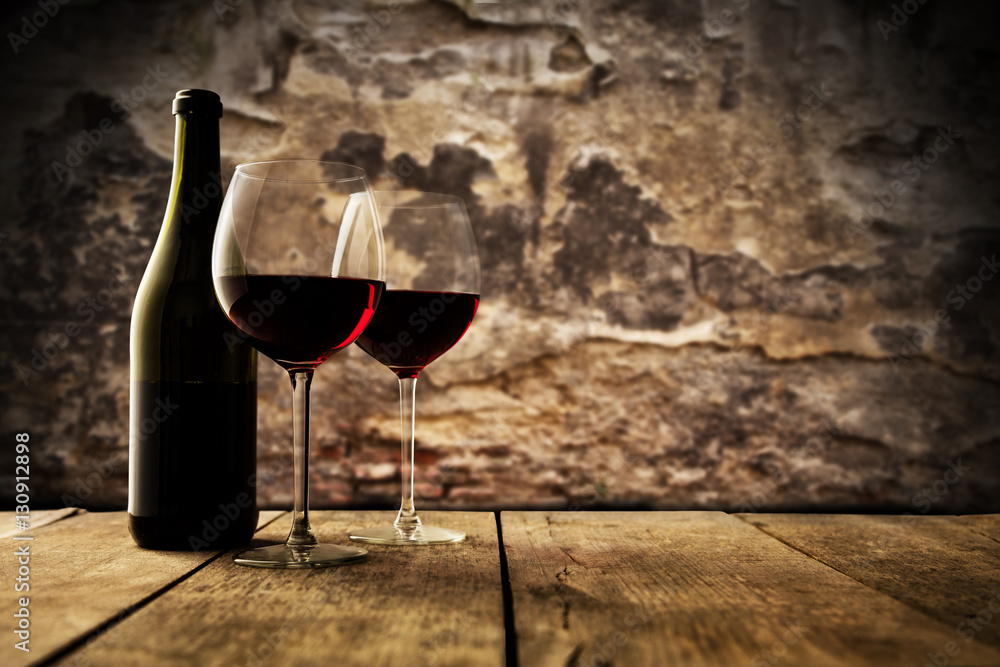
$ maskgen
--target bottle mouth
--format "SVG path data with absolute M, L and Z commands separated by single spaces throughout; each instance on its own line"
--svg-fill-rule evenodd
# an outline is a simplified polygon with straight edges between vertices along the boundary
M 223 114 L 223 108 L 220 96 L 212 91 L 200 89 L 185 89 L 177 92 L 173 102 L 173 115 L 190 112 L 208 115 L 221 118 Z

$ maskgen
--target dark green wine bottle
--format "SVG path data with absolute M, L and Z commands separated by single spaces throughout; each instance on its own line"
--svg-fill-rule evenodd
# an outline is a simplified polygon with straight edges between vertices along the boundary
M 218 94 L 204 90 L 181 90 L 173 101 L 176 129 L 173 175 L 167 208 L 159 236 L 136 295 L 132 315 L 130 341 L 131 371 L 128 527 L 138 546 L 155 549 L 192 550 L 224 548 L 250 541 L 258 520 L 256 497 L 256 351 L 239 337 L 217 302 L 211 272 L 211 253 L 222 200 L 219 126 L 223 108 Z

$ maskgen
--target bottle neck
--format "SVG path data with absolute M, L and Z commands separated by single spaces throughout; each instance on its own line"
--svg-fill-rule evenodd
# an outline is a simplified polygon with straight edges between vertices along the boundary
M 218 220 L 223 196 L 220 163 L 220 138 L 218 118 L 191 112 L 176 113 L 175 153 L 171 187 L 163 231 L 165 236 L 174 238 L 179 243 L 175 278 L 190 277 L 206 272 L 210 260 L 214 235 Z
M 171 190 L 171 203 L 180 209 L 172 212 L 173 217 L 177 217 L 186 234 L 196 233 L 214 234 L 222 199 L 219 122 L 217 118 L 187 112 L 176 114 L 175 151 Z

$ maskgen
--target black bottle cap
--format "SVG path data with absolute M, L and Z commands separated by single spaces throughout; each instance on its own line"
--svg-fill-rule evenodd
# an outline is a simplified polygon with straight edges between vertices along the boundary
M 173 104 L 173 114 L 188 112 L 210 115 L 219 118 L 223 116 L 223 108 L 219 95 L 211 91 L 199 89 L 185 89 L 177 92 Z

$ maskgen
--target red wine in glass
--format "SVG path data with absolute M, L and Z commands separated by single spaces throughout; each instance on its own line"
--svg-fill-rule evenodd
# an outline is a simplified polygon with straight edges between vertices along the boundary
M 212 253 L 212 273 L 218 305 L 237 329 L 236 335 L 287 370 L 292 388 L 293 509 L 291 529 L 284 544 L 253 548 L 236 554 L 233 562 L 244 566 L 289 569 L 325 567 L 358 561 L 368 554 L 361 548 L 319 542 L 312 531 L 308 517 L 309 481 L 309 416 L 310 388 L 314 372 L 327 358 L 352 343 L 371 320 L 385 287 L 383 238 L 372 191 L 364 171 L 355 166 L 308 159 L 283 159 L 238 165 L 223 202 Z
M 384 282 L 357 278 L 285 275 L 225 276 L 219 280 L 221 290 L 230 306 L 228 315 L 242 335 L 249 337 L 253 346 L 283 367 L 318 366 L 330 356 L 352 342 L 370 322 L 384 290 Z
M 396 374 L 400 391 L 401 463 L 402 492 L 399 511 L 393 524 L 353 530 L 349 535 L 352 540 L 375 544 L 407 546 L 456 543 L 465 539 L 465 532 L 455 529 L 423 524 L 414 507 L 415 388 L 418 377 L 423 369 L 459 342 L 469 328 L 480 303 L 480 263 L 471 221 L 463 200 L 453 195 L 415 191 L 375 192 L 375 200 L 382 223 L 386 252 L 386 290 L 369 325 L 356 341 L 361 348 Z
M 374 317 L 357 340 L 357 344 L 367 353 L 401 377 L 416 377 L 421 370 L 457 343 L 469 328 L 479 305 L 479 295 L 457 292 L 406 290 L 387 290 L 383 294 Z

